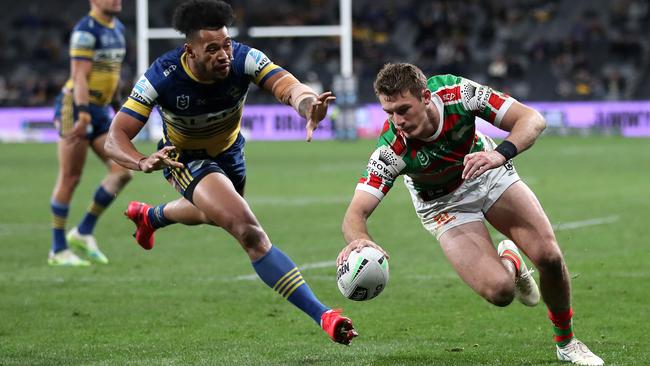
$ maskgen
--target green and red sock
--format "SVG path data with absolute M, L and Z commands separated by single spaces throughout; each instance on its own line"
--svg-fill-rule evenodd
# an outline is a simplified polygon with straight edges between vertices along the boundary
M 572 328 L 572 321 L 573 311 L 570 307 L 569 310 L 556 312 L 552 312 L 549 308 L 548 312 L 548 316 L 553 324 L 554 340 L 559 347 L 562 347 L 569 343 L 574 336 Z

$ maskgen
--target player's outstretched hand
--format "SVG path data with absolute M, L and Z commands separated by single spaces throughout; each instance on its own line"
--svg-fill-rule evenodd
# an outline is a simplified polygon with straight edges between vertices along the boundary
M 506 162 L 505 157 L 496 151 L 482 151 L 480 152 L 472 153 L 466 155 L 463 162 L 464 168 L 461 177 L 463 179 L 475 179 L 488 170 L 501 166 Z
M 183 164 L 172 159 L 170 154 L 176 150 L 175 146 L 165 146 L 160 150 L 141 160 L 138 164 L 139 169 L 146 173 L 150 173 L 154 171 L 163 169 L 167 167 L 174 168 L 184 168 Z
M 386 257 L 386 259 L 390 259 L 386 251 L 377 244 L 370 240 L 366 239 L 357 239 L 350 242 L 339 254 L 337 258 L 336 265 L 339 266 L 346 260 L 351 252 L 354 251 L 360 252 L 363 247 L 371 247 L 376 249 L 383 253 Z
M 336 99 L 336 98 L 331 91 L 328 91 L 319 95 L 309 108 L 307 110 L 306 114 L 307 122 L 306 126 L 307 132 L 307 136 L 306 141 L 309 142 L 312 140 L 313 131 L 316 130 L 319 124 L 326 116 L 329 104 Z

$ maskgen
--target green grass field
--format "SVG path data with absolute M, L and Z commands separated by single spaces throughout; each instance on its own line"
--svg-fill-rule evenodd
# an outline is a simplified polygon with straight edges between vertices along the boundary
M 339 223 L 372 147 L 372 140 L 351 143 L 331 142 L 252 142 L 247 145 L 248 177 L 247 198 L 272 240 L 303 267 L 303 275 L 323 302 L 333 307 L 342 306 L 361 334 L 349 348 L 334 343 L 309 319 L 258 280 L 252 279 L 253 269 L 236 241 L 218 228 L 171 226 L 158 232 L 156 247 L 150 253 L 139 248 L 131 236 L 134 227 L 120 214 L 130 199 L 157 203 L 178 198 L 159 173 L 148 175 L 139 173 L 103 216 L 95 233 L 111 264 L 86 268 L 49 268 L 45 262 L 50 243 L 49 199 L 57 168 L 55 145 L 23 144 L 0 144 L 3 176 L 0 196 L 0 365 L 534 365 L 557 365 L 545 307 L 527 308 L 517 302 L 506 308 L 493 307 L 471 291 L 454 273 L 432 236 L 420 226 L 404 186 L 398 183 L 370 220 L 372 236 L 391 253 L 391 281 L 380 297 L 362 304 L 343 299 L 336 288 L 334 261 L 343 244 Z M 610 365 L 650 365 L 649 306 L 650 259 L 648 234 L 650 199 L 650 140 L 609 137 L 544 137 L 529 151 L 515 159 L 518 172 L 535 191 L 554 225 L 573 279 L 575 332 Z M 104 170 L 95 158 L 91 158 L 70 210 L 69 225 L 77 224 Z M 142 151 L 152 151 L 154 143 L 141 145 Z

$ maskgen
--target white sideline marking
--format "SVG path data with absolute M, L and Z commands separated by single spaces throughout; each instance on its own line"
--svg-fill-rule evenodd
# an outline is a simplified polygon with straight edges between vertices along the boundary
M 613 223 L 619 220 L 619 215 L 606 216 L 608 217 L 597 218 L 586 220 L 572 222 L 560 223 L 553 226 L 554 230 L 568 230 L 580 228 L 589 226 L 593 226 Z
M 553 229 L 558 231 L 565 230 L 569 230 L 592 226 L 614 223 L 621 218 L 617 215 L 610 216 L 585 220 L 571 222 L 561 223 L 553 225 Z M 309 269 L 331 267 L 335 266 L 336 262 L 334 261 L 321 261 L 323 262 L 308 263 L 299 267 L 301 271 Z M 256 280 L 259 278 L 255 273 L 250 275 L 245 275 L 234 277 L 234 280 L 245 281 Z M 505 238 L 504 236 L 499 234 L 496 238 Z

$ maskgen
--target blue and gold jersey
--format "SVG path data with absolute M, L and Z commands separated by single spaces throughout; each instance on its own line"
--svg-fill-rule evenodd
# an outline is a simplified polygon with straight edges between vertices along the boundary
M 243 107 L 250 83 L 260 86 L 269 78 L 284 69 L 272 63 L 265 54 L 258 50 L 237 42 L 232 42 L 233 56 L 230 72 L 225 79 L 213 82 L 201 82 L 193 75 L 186 62 L 186 55 L 183 48 L 177 48 L 158 58 L 138 81 L 134 87 L 131 94 L 121 110 L 141 121 L 146 122 L 154 105 L 158 106 L 162 118 L 165 137 L 180 150 L 203 152 L 210 156 L 215 156 L 224 151 L 234 143 L 239 133 Z
M 111 23 L 106 23 L 99 19 L 91 12 L 76 24 L 71 35 L 69 54 L 71 58 L 92 61 L 92 67 L 88 82 L 90 103 L 102 106 L 108 105 L 112 99 L 119 82 L 121 65 L 125 55 L 126 47 L 123 24 L 115 17 Z M 73 82 L 70 78 L 64 87 L 67 89 L 73 89 Z

